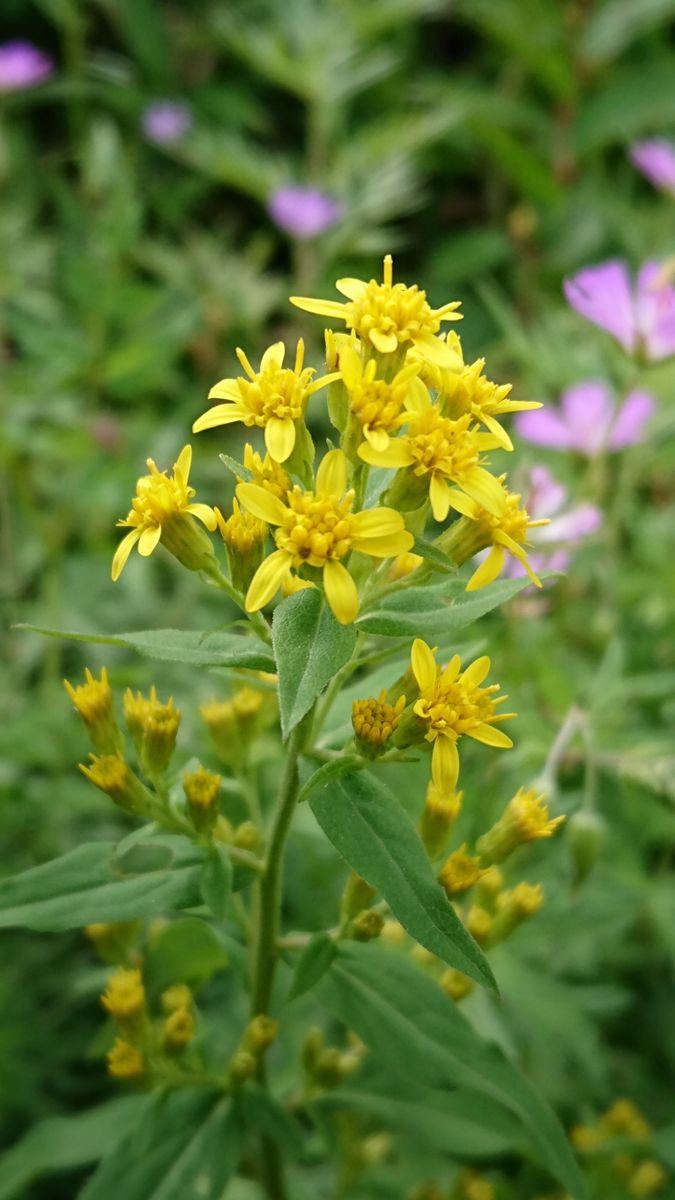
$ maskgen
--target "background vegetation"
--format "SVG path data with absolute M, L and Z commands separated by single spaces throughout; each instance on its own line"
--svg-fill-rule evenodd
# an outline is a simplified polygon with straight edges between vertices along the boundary
M 566 485 L 573 503 L 592 502 L 604 511 L 603 527 L 579 548 L 565 578 L 480 624 L 480 634 L 519 713 L 516 750 L 479 782 L 466 773 L 466 826 L 540 771 L 571 709 L 575 727 L 559 763 L 557 811 L 593 811 L 599 831 L 596 862 L 580 883 L 579 848 L 570 832 L 526 861 L 527 876 L 544 882 L 547 906 L 493 963 L 504 998 L 472 997 L 466 1011 L 514 1057 L 571 1126 L 596 1119 L 619 1095 L 634 1099 L 656 1131 L 657 1156 L 675 1176 L 675 955 L 673 687 L 675 368 L 670 360 L 639 372 L 606 335 L 581 320 L 564 302 L 561 280 L 585 265 L 620 255 L 632 265 L 672 255 L 675 208 L 632 167 L 626 151 L 639 136 L 669 133 L 675 121 L 674 0 L 375 0 L 232 2 L 225 0 L 4 0 L 2 40 L 27 39 L 53 58 L 54 72 L 38 86 L 0 93 L 0 363 L 2 371 L 0 449 L 1 586 L 5 645 L 0 701 L 0 823 L 3 873 L 13 873 L 90 839 L 115 835 L 125 826 L 75 769 L 85 745 L 60 681 L 106 661 L 116 684 L 173 690 L 188 727 L 213 684 L 121 652 L 6 632 L 13 622 L 111 632 L 150 627 L 212 627 L 220 621 L 218 606 L 166 558 L 132 562 L 115 588 L 109 579 L 116 529 L 148 453 L 162 466 L 172 463 L 213 382 L 232 373 L 236 344 L 255 358 L 266 343 L 299 328 L 288 294 L 330 295 L 337 275 L 379 276 L 379 257 L 391 249 L 399 278 L 426 286 L 432 303 L 462 298 L 465 351 L 487 357 L 490 377 L 514 383 L 514 396 L 555 402 L 564 389 L 588 377 L 609 380 L 619 393 L 638 380 L 659 402 L 644 443 L 595 458 L 519 445 L 519 469 L 543 463 Z M 0 985 L 0 1139 L 9 1146 L 37 1121 L 74 1113 L 117 1092 L 103 1071 L 98 1000 L 103 970 L 84 938 L 3 932 Z M 303 830 L 307 853 L 292 860 L 289 921 L 313 908 L 320 924 L 339 890 L 338 867 L 316 828 Z M 342 217 L 314 240 L 293 239 L 271 219 L 267 201 L 288 183 L 316 186 L 339 203 Z M 67 1168 L 44 1176 L 0 1159 L 0 1197 L 71 1197 L 84 1176 L 76 1153 L 46 1153 L 46 1165 Z M 225 506 L 228 486 L 217 451 L 239 455 L 243 438 L 217 430 L 193 440 L 200 498 Z M 489 1158 L 483 1169 L 503 1197 L 531 1200 L 539 1183 L 515 1164 Z M 147 132 L 147 106 L 164 99 L 185 104 L 189 129 L 164 144 Z M 321 323 L 309 318 L 302 328 L 318 365 Z M 389 1195 L 385 1165 L 361 1194 Z

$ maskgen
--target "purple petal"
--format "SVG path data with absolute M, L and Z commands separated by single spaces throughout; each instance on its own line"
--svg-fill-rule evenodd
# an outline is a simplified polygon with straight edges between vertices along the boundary
M 656 403 L 653 396 L 646 392 L 634 389 L 627 397 L 619 411 L 611 431 L 609 442 L 610 449 L 618 450 L 641 441 L 645 425 L 655 411 Z
M 533 444 L 558 449 L 569 449 L 572 444 L 570 432 L 558 414 L 552 408 L 543 408 L 518 413 L 514 418 L 516 431 L 522 437 Z
M 602 526 L 603 518 L 601 510 L 594 505 L 589 503 L 579 505 L 554 518 L 548 526 L 542 528 L 539 532 L 538 541 L 543 543 L 564 542 L 575 542 L 596 532 Z
M 342 208 L 334 198 L 315 189 L 298 186 L 285 186 L 280 188 L 270 196 L 268 203 L 268 212 L 278 226 L 293 237 L 301 240 L 313 238 L 324 231 L 336 222 L 342 214 Z
M 531 516 L 535 519 L 549 518 L 559 511 L 564 503 L 568 493 L 566 487 L 562 484 L 543 466 L 534 466 L 530 472 L 530 487 L 527 502 L 527 508 Z
M 147 107 L 142 114 L 141 123 L 143 131 L 149 140 L 161 145 L 170 145 L 176 142 L 188 132 L 192 124 L 192 118 L 189 108 L 183 103 L 171 101 L 156 101 Z
M 617 260 L 613 260 L 583 269 L 563 284 L 564 293 L 571 306 L 590 321 L 612 334 L 629 353 L 636 345 L 636 323 L 631 291 L 631 284 L 626 264 Z
M 614 413 L 614 405 L 609 389 L 605 383 L 593 381 L 585 381 L 564 392 L 561 402 L 563 418 L 570 435 L 570 444 L 575 450 L 589 457 L 597 455 L 606 445 Z
M 52 58 L 27 41 L 16 40 L 0 44 L 0 93 L 22 90 L 37 85 L 49 77 L 54 72 L 54 63 Z
M 641 268 L 637 279 L 636 300 L 637 326 L 649 360 L 656 361 L 675 355 L 675 289 L 669 284 L 663 263 L 650 261 Z
M 652 138 L 636 143 L 630 150 L 630 159 L 633 164 L 655 187 L 670 191 L 675 191 L 675 146 L 669 140 L 662 138 Z

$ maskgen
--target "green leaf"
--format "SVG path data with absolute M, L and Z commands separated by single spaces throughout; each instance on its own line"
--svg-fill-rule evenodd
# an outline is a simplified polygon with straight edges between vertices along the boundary
M 417 536 L 411 551 L 424 559 L 437 571 L 447 574 L 455 575 L 458 569 L 456 564 L 436 546 L 424 538 Z
M 388 594 L 380 600 L 376 609 L 362 614 L 357 621 L 358 629 L 370 633 L 388 636 L 416 637 L 422 633 L 427 640 L 438 639 L 468 626 L 490 611 L 511 599 L 526 587 L 532 586 L 528 577 L 520 579 L 499 580 L 475 592 L 466 592 L 466 582 L 456 579 L 447 579 L 426 588 L 410 588 Z
M 273 619 L 273 642 L 279 678 L 279 699 L 282 734 L 285 739 L 308 711 L 325 686 L 352 655 L 357 635 L 355 627 L 339 624 L 317 588 L 305 589 L 288 599 L 276 608 Z
M 298 803 L 304 802 L 318 789 L 323 787 L 331 781 L 343 775 L 352 773 L 364 768 L 367 764 L 365 760 L 356 754 L 345 754 L 323 765 L 310 776 L 301 789 L 298 796 Z
M 138 1125 L 100 1166 L 80 1195 L 80 1200 L 137 1200 L 219 1200 L 230 1178 L 236 1171 L 241 1151 L 242 1131 L 239 1118 L 229 1099 L 211 1090 L 191 1088 L 150 1098 L 142 1118 Z
M 154 630 L 108 635 L 70 632 L 23 624 L 15 626 L 16 629 L 69 640 L 128 647 L 149 658 L 209 667 L 214 666 L 274 671 L 275 663 L 270 650 L 256 637 L 219 631 L 177 630 Z
M 250 481 L 253 477 L 252 472 L 237 460 L 225 453 L 220 453 L 219 458 L 235 477 L 244 481 Z
M 392 793 L 369 773 L 362 772 L 349 778 L 331 781 L 309 801 L 312 811 L 328 838 L 352 868 L 381 893 L 394 915 L 414 939 L 445 962 L 490 987 L 495 987 L 494 977 L 486 959 L 463 925 L 433 874 L 425 851 L 410 818 Z
M 61 931 L 98 922 L 128 921 L 197 906 L 201 903 L 199 883 L 205 853 L 179 838 L 165 838 L 172 851 L 170 865 L 138 874 L 123 874 L 116 857 L 116 844 L 112 842 L 85 843 L 57 859 L 0 882 L 0 927 L 25 927 L 41 931 Z
M 226 914 L 228 899 L 232 891 L 233 874 L 231 861 L 224 847 L 215 844 L 204 866 L 200 878 L 200 890 L 204 902 L 217 920 L 223 920 Z
M 0 1200 L 8 1200 L 24 1192 L 32 1182 L 48 1172 L 78 1168 L 95 1162 L 112 1149 L 134 1126 L 143 1103 L 140 1097 L 131 1096 L 114 1099 L 84 1113 L 69 1117 L 56 1117 L 45 1120 L 34 1126 L 19 1142 L 0 1157 Z
M 483 1041 L 459 1010 L 432 978 L 415 966 L 406 955 L 371 944 L 343 943 L 320 985 L 320 995 L 327 1008 L 361 1038 L 377 1060 L 407 1083 L 413 1071 L 418 1084 L 437 1089 L 469 1088 L 495 1101 L 518 1118 L 538 1159 L 577 1200 L 587 1200 L 587 1188 L 559 1121 L 544 1099 L 494 1045 Z
M 303 1140 L 298 1124 L 269 1091 L 250 1081 L 238 1098 L 239 1110 L 247 1127 L 261 1132 L 278 1144 L 285 1157 L 297 1158 L 301 1154 L 303 1147 Z
M 336 942 L 326 933 L 322 931 L 314 934 L 298 960 L 287 999 L 290 1001 L 304 994 L 317 984 L 332 962 L 336 952 Z
M 154 986 L 162 990 L 178 980 L 196 988 L 228 965 L 228 956 L 215 931 L 207 922 L 196 917 L 185 917 L 172 922 L 152 938 L 147 953 L 147 969 Z

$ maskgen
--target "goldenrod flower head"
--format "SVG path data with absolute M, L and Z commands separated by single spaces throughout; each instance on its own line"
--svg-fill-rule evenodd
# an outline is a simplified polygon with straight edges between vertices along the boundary
M 460 1001 L 474 989 L 475 984 L 470 978 L 455 968 L 450 968 L 444 972 L 439 981 L 442 988 L 449 997 L 456 1002 Z
M 169 986 L 161 995 L 160 1000 L 162 1009 L 165 1013 L 170 1014 L 182 1009 L 190 1009 L 193 1002 L 193 996 L 190 988 L 186 984 L 180 983 Z
M 471 1170 L 465 1169 L 460 1172 L 457 1181 L 457 1192 L 458 1200 L 495 1200 L 496 1193 L 492 1184 L 487 1180 Z
M 432 779 L 439 792 L 447 796 L 455 790 L 459 774 L 458 739 L 465 735 L 493 747 L 508 748 L 513 745 L 511 739 L 495 726 L 501 721 L 512 718 L 516 714 L 497 714 L 497 706 L 507 697 L 494 697 L 500 685 L 481 686 L 490 669 L 490 659 L 484 656 L 476 660 L 462 672 L 460 658 L 456 654 L 444 669 L 437 665 L 432 649 L 422 639 L 416 639 L 412 645 L 411 658 L 412 669 L 420 694 L 412 709 L 424 726 L 426 740 L 433 743 L 432 766 Z
M 381 934 L 384 924 L 384 917 L 375 909 L 365 909 L 353 919 L 349 927 L 348 935 L 357 941 L 364 942 L 376 939 Z
M 504 891 L 498 895 L 496 905 L 497 913 L 493 924 L 491 941 L 494 943 L 507 937 L 517 926 L 530 917 L 536 914 L 542 906 L 544 899 L 541 884 L 530 884 L 526 882 L 520 882 L 512 889 Z
M 339 361 L 340 372 L 349 396 L 350 411 L 361 428 L 363 436 L 375 450 L 386 450 L 389 444 L 389 435 L 394 433 L 410 419 L 409 411 L 403 406 L 410 390 L 416 387 L 427 391 L 417 378 L 419 364 L 408 363 L 399 370 L 392 380 L 388 381 L 377 376 L 378 364 L 372 358 L 364 365 L 360 356 L 350 345 L 340 351 Z
M 142 1054 L 136 1047 L 118 1037 L 107 1055 L 108 1069 L 110 1075 L 117 1079 L 128 1080 L 140 1077 L 144 1072 L 144 1062 Z
M 570 1135 L 570 1139 L 574 1147 L 577 1151 L 584 1152 L 593 1151 L 603 1144 L 607 1139 L 607 1134 L 598 1126 L 592 1126 L 580 1124 L 571 1128 Z
M 112 580 L 117 581 L 135 544 L 140 553 L 145 558 L 151 554 L 161 539 L 171 553 L 190 569 L 199 570 L 206 566 L 214 552 L 209 539 L 200 533 L 192 518 L 196 518 L 212 531 L 216 528 L 216 519 L 212 508 L 205 504 L 191 501 L 196 492 L 188 483 L 192 454 L 192 447 L 186 444 L 174 465 L 172 477 L 159 471 L 152 459 L 146 460 L 151 474 L 138 479 L 131 509 L 126 519 L 116 522 L 119 527 L 129 527 L 131 531 L 125 536 L 115 552 L 112 567 Z
M 422 557 L 412 552 L 407 553 L 399 556 L 394 561 L 390 573 L 391 580 L 399 580 L 407 577 L 415 571 L 424 561 Z
M 172 1050 L 181 1050 L 193 1040 L 195 1033 L 195 1022 L 192 1012 L 186 1007 L 173 1010 L 164 1023 L 162 1034 L 162 1042 L 165 1048 Z
M 478 847 L 486 861 L 501 862 L 520 845 L 535 840 L 551 837 L 556 830 L 565 820 L 565 815 L 551 818 L 543 795 L 537 795 L 536 790 L 521 787 L 510 801 L 505 811 L 499 820 L 488 832 L 479 839 Z
M 449 361 L 447 346 L 436 336 L 443 321 L 462 319 L 456 311 L 460 302 L 450 302 L 437 309 L 429 307 L 425 292 L 414 285 L 409 287 L 401 283 L 393 284 L 393 261 L 390 254 L 384 258 L 383 283 L 371 280 L 367 282 L 351 278 L 338 279 L 336 289 L 347 298 L 345 302 L 329 301 L 300 297 L 291 297 L 291 303 L 308 312 L 344 321 L 347 328 L 354 331 L 364 343 L 370 343 L 380 354 L 390 354 L 413 344 L 426 359 L 441 364 Z
M 465 921 L 466 927 L 475 940 L 481 945 L 485 945 L 488 941 L 492 932 L 493 918 L 489 911 L 480 905 L 474 903 L 469 909 Z
M 115 715 L 113 697 L 109 682 L 106 667 L 101 670 L 101 680 L 96 680 L 89 668 L 85 668 L 85 683 L 74 686 L 67 680 L 63 680 L 64 686 L 79 715 L 88 729 L 94 749 L 105 754 L 113 753 L 121 748 L 121 738 Z
M 485 361 L 483 357 L 468 365 L 464 363 L 461 342 L 453 330 L 448 335 L 448 342 L 456 352 L 458 361 L 454 367 L 443 371 L 438 386 L 441 393 L 441 405 L 448 415 L 455 417 L 469 413 L 496 438 L 503 449 L 513 451 L 513 445 L 510 438 L 496 417 L 518 411 L 542 408 L 540 402 L 514 401 L 509 398 L 512 388 L 511 384 L 498 385 L 484 375 Z
M 290 478 L 283 466 L 273 460 L 268 453 L 263 459 L 247 442 L 244 449 L 244 466 L 252 477 L 250 481 L 257 484 L 283 501 L 287 492 L 292 486 Z M 237 483 L 245 482 L 237 476 Z
M 613 1135 L 629 1137 L 635 1139 L 644 1139 L 649 1137 L 652 1131 L 649 1124 L 632 1100 L 622 1097 L 615 1101 L 602 1117 L 600 1123 L 602 1128 Z
M 668 1176 L 661 1164 L 652 1159 L 646 1159 L 638 1165 L 628 1181 L 628 1193 L 640 1200 L 644 1200 L 662 1190 L 668 1181 Z
M 486 871 L 482 877 L 480 883 L 480 891 L 486 903 L 488 899 L 494 899 L 504 886 L 504 877 L 502 871 L 496 865 L 491 865 Z
M 250 1021 L 245 1031 L 242 1041 L 242 1048 L 247 1050 L 257 1057 L 276 1040 L 279 1030 L 279 1022 L 264 1014 L 259 1014 Z
M 110 755 L 89 755 L 90 761 L 87 765 L 80 763 L 79 768 L 86 777 L 98 788 L 106 794 L 120 807 L 126 811 L 140 815 L 146 811 L 148 798 L 142 785 L 126 762 L 122 754 L 118 752 Z
M 106 989 L 101 997 L 101 1002 L 106 1011 L 118 1021 L 127 1021 L 136 1016 L 142 1011 L 145 1003 L 145 993 L 140 970 L 135 968 L 130 969 L 120 968 L 108 978 Z
M 218 526 L 226 547 L 232 583 L 241 592 L 245 592 L 262 560 L 268 531 L 267 525 L 256 517 L 247 512 L 242 512 L 236 497 L 233 501 L 231 517 L 225 519 L 218 507 L 214 509 Z
M 378 698 L 355 700 L 352 706 L 352 724 L 358 740 L 365 744 L 363 748 L 368 753 L 380 751 L 389 740 L 399 724 L 406 702 L 404 696 L 400 696 L 394 705 L 387 703 L 386 696 L 386 689 L 382 689 Z
M 441 792 L 432 780 L 428 784 L 425 803 L 420 822 L 420 834 L 429 857 L 433 860 L 443 851 L 451 828 L 460 813 L 463 797 L 463 791 Z
M 222 777 L 199 766 L 194 772 L 186 772 L 183 777 L 183 787 L 188 803 L 192 809 L 204 811 L 212 810 L 217 802 Z
M 474 511 L 471 502 L 479 503 L 498 517 L 503 511 L 505 499 L 503 489 L 498 480 L 482 465 L 481 452 L 496 445 L 493 436 L 477 432 L 472 426 L 472 418 L 467 415 L 454 420 L 443 415 L 439 407 L 432 404 L 424 386 L 408 393 L 405 404 L 409 412 L 408 428 L 403 435 L 390 441 L 386 449 L 376 449 L 367 441 L 358 448 L 359 457 L 372 466 L 400 469 L 401 476 L 396 479 L 390 493 L 409 507 L 418 507 L 427 490 L 435 520 L 444 522 L 451 508 L 463 513 Z
M 130 946 L 134 939 L 138 929 L 138 922 L 125 922 L 105 923 L 99 922 L 87 925 L 83 931 L 104 961 L 115 964 L 124 959 Z
M 473 887 L 478 881 L 483 873 L 483 869 L 480 856 L 473 856 L 468 853 L 465 843 L 448 857 L 439 874 L 439 881 L 449 896 L 454 896 L 462 893 Z
M 152 778 L 165 773 L 174 752 L 182 713 L 175 707 L 172 696 L 165 704 L 158 699 L 156 688 L 153 684 L 148 698 L 139 692 L 135 694 L 128 688 L 124 694 L 123 705 L 125 720 L 135 746 L 143 771 Z
M 296 443 L 296 422 L 303 420 L 307 403 L 311 395 L 331 382 L 336 375 L 313 379 L 315 372 L 313 368 L 304 368 L 304 344 L 301 338 L 297 345 L 294 368 L 284 368 L 285 346 L 283 342 L 274 343 L 263 353 L 259 371 L 255 372 L 243 350 L 237 347 L 237 356 L 247 378 L 230 378 L 222 380 L 211 389 L 208 398 L 226 401 L 211 408 L 194 422 L 193 433 L 235 422 L 242 422 L 248 429 L 255 426 L 264 429 L 266 447 L 272 459 L 279 463 L 285 462 L 291 455 Z
M 318 469 L 314 493 L 296 486 L 288 492 L 285 503 L 255 484 L 243 483 L 237 487 L 237 496 L 247 510 L 277 528 L 275 534 L 277 549 L 262 563 L 252 581 L 246 597 L 246 609 L 250 612 L 258 611 L 276 594 L 290 569 L 308 565 L 322 570 L 327 601 L 339 622 L 349 625 L 358 615 L 359 602 L 356 584 L 341 560 L 355 550 L 371 556 L 384 558 L 393 557 L 410 549 L 415 539 L 406 531 L 403 517 L 392 509 L 381 507 L 353 513 L 354 491 L 347 491 L 347 463 L 342 451 L 332 450 L 325 455 Z
M 476 504 L 473 509 L 467 508 L 465 515 L 475 523 L 472 527 L 464 528 L 465 523 L 460 522 L 462 529 L 458 529 L 455 535 L 456 543 L 462 534 L 472 541 L 473 553 L 490 545 L 490 552 L 473 573 L 467 585 L 467 591 L 477 590 L 496 580 L 504 568 L 506 552 L 510 554 L 521 563 L 534 585 L 541 588 L 541 582 L 530 565 L 525 547 L 529 530 L 549 523 L 548 518 L 531 519 L 526 509 L 520 503 L 521 495 L 508 492 L 504 487 L 504 507 L 498 516 Z M 499 481 L 503 485 L 505 475 Z

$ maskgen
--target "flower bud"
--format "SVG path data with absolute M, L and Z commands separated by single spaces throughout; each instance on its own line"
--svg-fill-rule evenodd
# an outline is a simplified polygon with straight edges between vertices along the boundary
M 186 773 L 183 777 L 183 788 L 187 800 L 188 810 L 195 829 L 199 832 L 209 832 L 213 830 L 218 814 L 218 798 L 220 789 L 221 777 L 199 766 L 194 772 Z
M 461 1000 L 473 990 L 475 986 L 472 980 L 467 976 L 453 967 L 443 973 L 440 980 L 440 984 L 442 988 L 449 997 L 457 1003 Z
M 279 1022 L 264 1014 L 259 1014 L 250 1021 L 242 1039 L 242 1048 L 248 1051 L 257 1058 L 275 1041 L 279 1031 Z
M 162 1045 L 169 1052 L 182 1050 L 193 1040 L 195 1032 L 195 1025 L 194 1018 L 190 1010 L 184 1006 L 171 1012 L 164 1023 L 162 1034 Z
M 518 846 L 530 841 L 551 837 L 566 818 L 562 815 L 551 819 L 543 795 L 536 795 L 534 789 L 526 789 L 521 787 L 510 801 L 501 817 L 491 829 L 478 840 L 477 849 L 485 862 L 490 863 L 500 862 L 507 858 Z
M 663 1189 L 668 1181 L 668 1177 L 662 1165 L 653 1159 L 646 1159 L 638 1165 L 628 1180 L 628 1193 L 639 1200 L 645 1200 Z
M 193 1003 L 193 996 L 189 987 L 182 983 L 178 983 L 171 986 L 163 992 L 160 998 L 161 1009 L 167 1014 L 171 1014 L 182 1009 L 190 1009 Z
M 372 904 L 377 892 L 370 884 L 355 872 L 351 872 L 347 880 L 343 894 L 341 905 L 341 912 L 344 920 L 352 918 Z
M 601 851 L 606 835 L 605 824 L 602 818 L 595 812 L 583 809 L 570 816 L 567 828 L 567 841 L 574 871 L 575 884 L 581 884 L 586 879 L 593 869 Z
M 84 931 L 86 936 L 94 946 L 102 959 L 107 962 L 113 964 L 123 960 L 127 954 L 131 945 L 135 939 L 140 926 L 138 922 L 117 922 L 115 923 L 92 923 L 86 926 Z
M 129 689 L 125 692 L 123 703 L 125 720 L 135 746 L 143 773 L 152 780 L 161 779 L 167 770 L 174 752 L 182 713 L 175 708 L 172 697 L 165 703 L 159 701 L 156 689 L 153 685 L 148 699 L 139 692 L 135 694 Z
M 203 571 L 208 574 L 217 573 L 218 568 L 212 541 L 202 526 L 189 513 L 176 513 L 163 523 L 161 540 L 166 549 L 183 565 L 191 571 Z
M 401 695 L 393 706 L 386 701 L 386 689 L 382 689 L 378 698 L 355 700 L 352 707 L 352 723 L 360 752 L 371 759 L 382 753 L 398 726 L 406 703 L 405 697 Z
M 112 1017 L 121 1024 L 132 1022 L 142 1014 L 145 1004 L 145 991 L 140 970 L 120 968 L 108 978 L 106 989 L 101 997 L 101 1004 Z
M 100 754 L 111 755 L 123 749 L 123 739 L 117 723 L 112 692 L 109 684 L 107 671 L 105 667 L 101 671 L 101 680 L 96 680 L 89 669 L 85 668 L 85 683 L 74 687 L 68 680 L 64 680 L 64 686 L 76 710 L 87 728 L 94 750 Z
M 513 930 L 538 911 L 541 907 L 544 899 L 541 884 L 530 884 L 522 881 L 512 889 L 500 893 L 497 900 L 497 913 L 493 922 L 491 939 L 492 943 L 503 940 L 511 934 Z
M 128 813 L 137 816 L 149 816 L 152 806 L 152 797 L 128 765 L 120 752 L 115 754 L 99 756 L 91 753 L 89 765 L 79 764 L 79 769 L 93 784 L 110 797 L 116 805 Z
M 466 927 L 479 945 L 484 946 L 489 942 L 492 930 L 493 922 L 493 918 L 489 911 L 477 904 L 473 904 L 469 909 L 466 919 Z
M 450 830 L 461 810 L 463 791 L 452 792 L 447 795 L 442 794 L 431 780 L 427 786 L 426 800 L 420 822 L 420 835 L 429 857 L 433 861 L 442 853 L 446 846 Z
M 242 512 L 236 497 L 233 501 L 232 515 L 226 520 L 218 508 L 214 509 L 219 529 L 225 544 L 232 583 L 237 590 L 245 594 L 264 556 L 264 549 L 268 531 L 267 525 L 262 521 L 248 512 Z
M 439 874 L 439 881 L 450 898 L 469 890 L 478 882 L 483 873 L 480 856 L 473 856 L 467 853 L 466 843 L 448 857 Z
M 263 721 L 265 702 L 264 692 L 244 685 L 227 700 L 213 700 L 201 706 L 200 713 L 208 729 L 221 761 L 228 766 L 239 766 L 245 761 L 248 749 L 259 733 Z
M 142 1076 L 145 1070 L 143 1057 L 140 1051 L 134 1046 L 118 1037 L 107 1056 L 109 1074 L 113 1077 L 122 1080 L 129 1080 Z
M 246 820 L 238 825 L 233 834 L 232 842 L 237 848 L 252 851 L 259 845 L 260 839 L 260 831 L 253 821 Z
M 230 1063 L 229 1072 L 229 1077 L 233 1086 L 243 1083 L 255 1075 L 257 1067 L 257 1059 L 251 1052 L 244 1050 L 238 1050 L 233 1057 Z
M 367 942 L 380 936 L 384 923 L 384 919 L 381 913 L 371 909 L 365 909 L 353 919 L 349 928 L 349 935 L 355 940 L 362 942 Z

